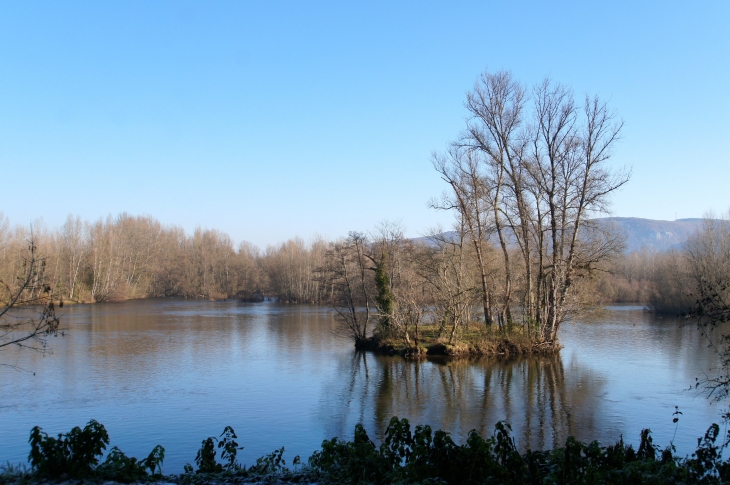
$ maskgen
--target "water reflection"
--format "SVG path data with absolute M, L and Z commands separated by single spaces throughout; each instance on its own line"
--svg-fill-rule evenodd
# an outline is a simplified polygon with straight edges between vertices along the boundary
M 567 436 L 610 443 L 622 436 L 634 444 L 642 427 L 652 428 L 656 442 L 665 446 L 675 431 L 671 420 L 675 404 L 684 412 L 675 441 L 680 453 L 689 453 L 709 424 L 718 419 L 720 408 L 685 390 L 699 375 L 717 365 L 717 357 L 691 321 L 656 319 L 638 310 L 609 310 L 593 321 L 566 323 L 559 334 L 564 347 L 559 356 L 502 361 L 486 359 L 407 361 L 400 358 L 355 352 L 350 341 L 337 336 L 335 314 L 327 308 L 197 301 L 154 300 L 64 308 L 64 321 L 69 331 L 67 337 L 52 339 L 53 354 L 45 357 L 30 352 L 3 352 L 2 363 L 14 363 L 27 373 L 0 366 L 0 461 L 24 462 L 28 454 L 27 439 L 30 428 L 38 424 L 51 434 L 66 431 L 93 418 L 105 424 L 115 444 L 132 456 L 145 456 L 158 442 L 166 448 L 165 472 L 176 473 L 193 460 L 202 439 L 232 425 L 245 448 L 239 456 L 245 464 L 284 445 L 289 458 L 297 454 L 307 456 L 333 435 L 351 439 L 355 424 L 363 423 L 371 436 L 378 440 L 393 415 L 406 418 L 413 424 L 426 424 L 448 431 L 460 442 L 472 428 L 490 436 L 497 421 L 506 420 L 512 425 L 519 448 L 544 449 L 562 445 Z
M 492 433 L 496 422 L 504 420 L 510 423 L 521 447 L 535 449 L 549 448 L 563 443 L 569 435 L 593 439 L 596 435 L 598 419 L 601 415 L 603 403 L 599 398 L 604 392 L 605 381 L 591 370 L 574 366 L 566 373 L 561 356 L 520 359 L 506 362 L 492 359 L 478 359 L 407 361 L 400 358 L 357 352 L 350 356 L 340 358 L 337 377 L 326 386 L 322 415 L 327 417 L 328 433 L 334 436 L 348 436 L 358 421 L 374 436 L 379 438 L 393 415 L 408 419 L 412 424 L 429 423 L 448 431 L 461 440 L 473 428 L 485 436 Z

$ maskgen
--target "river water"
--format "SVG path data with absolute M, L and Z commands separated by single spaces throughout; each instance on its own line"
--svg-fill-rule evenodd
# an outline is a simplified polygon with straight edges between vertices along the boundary
M 324 307 L 172 300 L 166 299 L 64 307 L 61 312 L 66 336 L 50 339 L 51 354 L 43 356 L 29 351 L 6 350 L 0 353 L 0 463 L 25 463 L 29 452 L 28 435 L 34 425 L 53 435 L 94 419 L 105 425 L 114 444 L 129 455 L 143 458 L 159 443 L 167 449 L 163 473 L 181 473 L 185 463 L 192 463 L 203 438 L 219 435 L 227 424 L 234 428 L 244 449 L 238 457 L 246 465 L 284 445 L 288 462 L 297 454 L 306 459 L 324 440 L 335 436 L 352 439 L 355 424 L 362 423 L 372 438 L 379 438 L 393 415 L 449 431 L 459 443 L 472 428 L 489 436 L 498 420 L 510 422 L 519 448 L 544 449 L 562 445 L 568 435 L 609 444 L 623 436 L 628 443 L 637 443 L 641 428 L 651 428 L 657 445 L 666 446 L 673 437 L 680 455 L 693 452 L 697 440 L 712 422 L 719 422 L 724 407 L 687 388 L 717 365 L 717 358 L 693 323 L 676 319 L 658 319 L 636 307 L 611 307 L 593 320 L 564 323 L 558 336 L 565 348 L 555 357 L 518 359 L 507 362 L 491 359 L 407 361 L 400 358 L 355 352 L 351 342 L 338 336 L 336 314 Z M 676 405 L 682 413 L 677 426 L 671 422 Z

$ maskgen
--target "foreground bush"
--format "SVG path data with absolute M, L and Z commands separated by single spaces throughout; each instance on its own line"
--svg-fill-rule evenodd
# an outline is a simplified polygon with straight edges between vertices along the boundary
M 444 484 L 678 484 L 713 484 L 730 483 L 730 461 L 722 459 L 722 452 L 728 445 L 727 436 L 718 443 L 719 425 L 713 424 L 698 442 L 697 450 L 690 456 L 682 458 L 674 455 L 673 445 L 662 450 L 653 443 L 649 430 L 642 430 L 640 446 L 636 449 L 620 440 L 612 446 L 602 446 L 596 441 L 586 444 L 569 437 L 564 447 L 553 450 L 519 452 L 508 423 L 496 423 L 494 435 L 485 439 L 472 430 L 463 445 L 456 444 L 446 432 L 419 425 L 412 432 L 408 420 L 393 417 L 388 427 L 382 444 L 378 446 L 369 438 L 362 425 L 357 424 L 353 441 L 334 439 L 323 441 L 321 449 L 313 453 L 307 465 L 291 471 L 283 460 L 284 447 L 260 458 L 249 469 L 238 463 L 236 457 L 239 448 L 234 428 L 226 427 L 219 438 L 211 437 L 203 440 L 195 460 L 197 470 L 188 464 L 183 475 L 162 477 L 161 470 L 165 449 L 158 445 L 144 460 L 128 457 L 114 446 L 102 463 L 101 459 L 110 439 L 103 425 L 93 420 L 83 429 L 76 427 L 68 433 L 50 437 L 37 426 L 31 432 L 30 470 L 0 465 L 0 485 L 30 480 L 59 480 L 74 479 L 111 480 L 119 482 L 142 482 L 163 479 L 175 483 L 246 482 L 252 480 L 272 482 L 276 480 L 330 484 Z M 216 459 L 216 448 L 220 450 L 221 464 Z M 298 455 L 292 464 L 299 465 Z
M 103 463 L 99 464 L 104 450 L 109 443 L 109 436 L 104 426 L 92 419 L 84 428 L 75 427 L 67 434 L 60 433 L 57 438 L 51 437 L 38 426 L 32 428 L 29 440 L 31 447 L 29 461 L 36 476 L 42 478 L 74 478 L 78 479 L 97 478 L 127 482 L 142 480 L 161 476 L 161 467 L 164 460 L 164 448 L 159 445 L 154 448 L 147 458 L 140 460 L 127 456 L 117 447 L 112 448 Z
M 29 456 L 30 470 L 22 467 L 0 466 L 0 485 L 15 482 L 23 482 L 29 479 L 49 480 L 108 480 L 125 483 L 161 480 L 199 483 L 198 476 L 205 480 L 220 478 L 225 475 L 226 479 L 233 477 L 247 478 L 256 477 L 281 477 L 292 474 L 283 458 L 284 447 L 260 458 L 248 469 L 236 460 L 238 450 L 242 449 L 236 441 L 238 437 L 232 427 L 227 426 L 219 438 L 211 437 L 204 439 L 194 461 L 198 469 L 187 463 L 184 475 L 163 477 L 162 472 L 165 449 L 158 444 L 145 459 L 130 458 L 117 447 L 112 447 L 103 463 L 101 459 L 110 439 L 105 427 L 92 419 L 83 429 L 75 427 L 68 433 L 61 433 L 56 437 L 48 436 L 38 425 L 31 430 L 29 441 L 31 448 Z M 220 451 L 221 464 L 216 459 L 217 447 Z M 292 464 L 297 465 L 301 462 L 297 455 Z
M 675 457 L 671 446 L 661 451 L 652 441 L 649 430 L 642 431 L 638 451 L 621 440 L 612 446 L 602 447 L 595 441 L 586 445 L 569 436 L 564 447 L 557 450 L 519 453 L 507 423 L 497 423 L 494 435 L 484 440 L 475 430 L 470 432 L 465 444 L 459 446 L 443 431 L 432 432 L 430 426 L 417 426 L 412 434 L 408 421 L 391 418 L 383 443 L 378 447 L 370 440 L 361 424 L 356 426 L 354 442 L 342 441 L 336 438 L 323 442 L 322 449 L 314 453 L 309 461 L 310 471 L 324 483 L 365 484 L 414 483 L 483 484 L 631 484 L 730 483 L 730 463 L 722 460 L 721 452 L 727 443 L 716 444 L 720 428 L 714 424 L 698 442 L 697 451 L 687 458 Z

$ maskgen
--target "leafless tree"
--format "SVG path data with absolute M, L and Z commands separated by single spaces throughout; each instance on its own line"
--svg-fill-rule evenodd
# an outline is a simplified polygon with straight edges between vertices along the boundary
M 432 200 L 430 204 L 433 208 L 444 210 L 456 210 L 459 216 L 460 225 L 469 241 L 473 244 L 480 274 L 481 292 L 481 301 L 485 323 L 489 325 L 493 323 L 493 287 L 490 283 L 489 269 L 492 250 L 490 239 L 496 228 L 492 218 L 494 208 L 486 195 L 487 188 L 479 155 L 475 152 L 453 144 L 445 155 L 433 154 L 432 164 L 441 177 L 452 188 L 452 193 L 444 193 L 440 200 Z
M 13 281 L 0 280 L 0 296 L 3 306 L 0 310 L 0 351 L 10 347 L 16 347 L 41 352 L 47 352 L 47 337 L 57 334 L 59 327 L 59 320 L 55 313 L 55 307 L 52 295 L 52 288 L 46 281 L 45 273 L 46 265 L 45 259 L 38 256 L 36 244 L 31 231 L 31 236 L 27 242 L 27 250 L 21 255 L 22 269 Z M 39 308 L 40 312 L 34 312 Z
M 563 86 L 554 84 L 547 80 L 535 88 L 535 127 L 529 166 L 532 183 L 536 217 L 533 221 L 537 229 L 540 264 L 537 286 L 537 306 L 536 319 L 540 324 L 542 340 L 554 343 L 560 323 L 566 318 L 568 297 L 582 270 L 589 270 L 597 261 L 590 258 L 582 258 L 580 239 L 587 221 L 590 217 L 607 209 L 609 195 L 627 182 L 630 176 L 629 172 L 611 172 L 606 165 L 612 154 L 613 147 L 619 136 L 622 124 L 598 98 L 586 98 L 582 111 L 574 104 L 572 92 Z M 621 247 L 611 240 L 597 241 L 605 256 L 621 251 Z
M 421 339 L 420 330 L 426 315 L 430 313 L 433 306 L 432 296 L 429 292 L 427 282 L 421 275 L 420 267 L 424 253 L 428 253 L 429 249 L 405 238 L 403 226 L 398 222 L 385 221 L 378 226 L 372 237 L 373 243 L 369 258 L 373 267 L 376 291 L 375 304 L 380 318 L 376 329 L 378 338 L 385 339 L 391 338 L 403 340 L 408 348 L 417 348 Z
M 61 229 L 62 257 L 66 271 L 65 283 L 67 291 L 66 295 L 69 300 L 73 300 L 77 299 L 79 289 L 78 289 L 81 272 L 88 250 L 87 229 L 79 217 L 73 217 L 69 215 Z
M 709 344 L 717 353 L 720 361 L 718 368 L 698 379 L 697 386 L 703 386 L 709 396 L 718 401 L 725 399 L 730 395 L 730 335 L 720 329 L 730 321 L 730 212 L 722 219 L 715 219 L 710 213 L 705 219 L 703 228 L 685 243 L 684 252 L 689 264 L 689 270 L 693 283 L 696 302 L 691 314 L 697 321 L 700 328 L 708 340 Z
M 325 241 L 320 238 L 316 239 L 309 244 L 305 243 L 301 238 L 294 238 L 275 246 L 269 246 L 261 262 L 269 282 L 269 291 L 276 295 L 280 301 L 290 303 L 320 303 L 323 297 L 320 282 L 316 275 L 317 269 L 323 267 L 327 245 Z
M 362 233 L 351 232 L 345 240 L 332 243 L 327 255 L 326 265 L 322 270 L 322 281 L 331 289 L 330 296 L 330 303 L 338 314 L 344 331 L 347 335 L 355 341 L 356 346 L 362 345 L 369 336 L 374 294 L 374 287 L 371 259 L 367 254 L 369 250 L 367 240 Z
M 430 308 L 433 315 L 433 320 L 440 323 L 440 332 L 446 332 L 448 336 L 448 343 L 453 345 L 458 329 L 473 319 L 472 310 L 480 301 L 480 278 L 470 271 L 471 261 L 464 230 L 458 230 L 450 234 L 436 228 L 427 237 L 429 244 L 412 254 L 416 270 L 427 288 L 425 291 L 430 295 Z
M 526 98 L 525 89 L 507 72 L 492 74 L 485 72 L 467 95 L 466 106 L 470 114 L 465 132 L 457 144 L 480 154 L 482 169 L 483 196 L 491 212 L 491 220 L 502 254 L 503 286 L 499 317 L 501 325 L 511 320 L 510 308 L 513 292 L 513 278 L 510 261 L 509 240 L 515 240 L 519 242 L 525 262 L 528 299 L 531 293 L 531 263 L 529 229 L 528 223 L 530 219 L 526 199 L 524 154 L 527 141 L 523 127 Z M 529 307 L 533 304 L 529 300 L 524 303 Z
M 505 72 L 493 74 L 485 72 L 467 96 L 467 108 L 470 113 L 466 130 L 444 155 L 434 155 L 434 167 L 451 188 L 451 193 L 432 205 L 438 208 L 456 210 L 474 247 L 482 284 L 482 301 L 486 322 L 492 322 L 493 298 L 499 302 L 498 320 L 500 324 L 513 322 L 511 307 L 516 293 L 522 293 L 522 323 L 538 327 L 539 338 L 546 343 L 556 343 L 558 327 L 570 312 L 573 290 L 578 280 L 594 271 L 599 263 L 616 254 L 621 248 L 621 241 L 588 225 L 590 218 L 607 209 L 609 195 L 628 181 L 629 172 L 613 172 L 606 166 L 623 125 L 599 98 L 586 98 L 582 109 L 577 107 L 571 90 L 547 80 L 537 86 L 528 99 L 526 89 Z M 495 245 L 501 255 L 501 286 L 490 285 L 487 255 L 495 255 Z M 518 246 L 524 277 L 515 277 L 510 246 Z M 523 288 L 518 292 L 514 284 L 518 280 L 523 282 Z

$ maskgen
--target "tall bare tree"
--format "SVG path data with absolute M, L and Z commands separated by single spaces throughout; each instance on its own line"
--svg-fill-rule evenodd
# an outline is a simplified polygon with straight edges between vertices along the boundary
M 620 240 L 589 227 L 589 219 L 607 208 L 609 195 L 628 181 L 629 172 L 613 172 L 606 166 L 623 125 L 599 98 L 586 98 L 582 109 L 578 108 L 571 90 L 547 80 L 535 87 L 530 98 L 525 88 L 505 72 L 492 73 L 484 72 L 468 96 L 466 106 L 470 113 L 465 131 L 444 155 L 434 156 L 434 167 L 451 188 L 451 193 L 433 206 L 456 210 L 475 249 L 477 264 L 481 271 L 483 308 L 486 322 L 492 322 L 492 299 L 498 296 L 500 325 L 512 321 L 511 308 L 516 291 L 511 246 L 518 246 L 524 272 L 521 304 L 524 323 L 537 327 L 540 339 L 547 343 L 555 343 L 559 326 L 569 313 L 572 290 L 577 281 L 621 248 Z M 490 286 L 486 254 L 493 254 L 495 245 L 500 249 L 502 283 L 499 289 Z
M 62 257 L 66 271 L 65 283 L 67 292 L 66 295 L 69 300 L 73 300 L 77 299 L 79 289 L 78 287 L 82 268 L 89 249 L 88 244 L 87 229 L 85 225 L 78 216 L 74 218 L 70 214 L 61 229 L 61 242 L 62 246 L 61 251 Z
M 493 218 L 494 208 L 486 194 L 488 188 L 483 171 L 483 167 L 478 153 L 453 144 L 445 155 L 433 154 L 432 163 L 441 177 L 452 188 L 452 193 L 444 193 L 440 200 L 432 200 L 430 204 L 433 208 L 444 210 L 456 210 L 463 229 L 469 241 L 473 244 L 480 274 L 481 292 L 481 301 L 485 323 L 489 325 L 493 323 L 493 301 L 494 289 L 490 282 L 489 261 L 492 257 L 492 246 L 490 240 L 496 228 Z
M 534 220 L 539 242 L 541 265 L 539 271 L 536 320 L 540 323 L 542 340 L 554 343 L 560 323 L 566 318 L 566 301 L 581 271 L 589 270 L 599 261 L 586 257 L 581 250 L 580 237 L 589 218 L 607 209 L 609 195 L 628 181 L 630 174 L 626 172 L 611 172 L 606 165 L 611 156 L 623 123 L 617 120 L 606 104 L 596 98 L 586 97 L 582 111 L 575 105 L 572 92 L 563 86 L 546 80 L 534 89 L 535 117 L 535 128 L 528 168 L 533 183 L 532 192 L 537 216 Z M 621 249 L 613 239 L 597 240 L 593 244 L 603 245 L 603 259 Z
M 458 144 L 474 150 L 483 157 L 483 182 L 486 186 L 483 195 L 487 200 L 492 212 L 491 217 L 502 255 L 504 280 L 500 313 L 500 323 L 511 320 L 510 308 L 513 291 L 513 279 L 510 261 L 509 241 L 515 240 L 519 242 L 525 262 L 528 301 L 524 303 L 528 308 L 533 304 L 529 299 L 532 284 L 530 255 L 529 214 L 526 201 L 524 167 L 523 159 L 526 143 L 524 128 L 524 115 L 526 99 L 525 90 L 508 72 L 488 73 L 484 72 L 467 97 L 466 106 L 470 114 L 466 130 Z
M 371 330 L 370 321 L 373 313 L 372 308 L 375 291 L 374 286 L 372 259 L 369 254 L 369 247 L 366 237 L 361 233 L 351 231 L 346 239 L 332 244 L 327 254 L 326 266 L 322 269 L 323 281 L 331 290 L 330 302 L 338 314 L 344 332 L 355 341 L 355 345 L 359 346 L 365 343 Z

